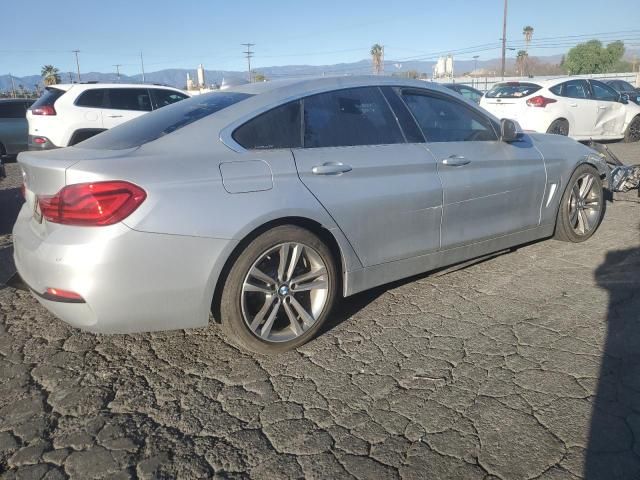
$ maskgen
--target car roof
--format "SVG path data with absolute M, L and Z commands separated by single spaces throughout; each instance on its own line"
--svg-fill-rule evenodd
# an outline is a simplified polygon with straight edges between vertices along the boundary
M 361 75 L 357 76 L 313 77 L 310 78 L 279 80 L 233 86 L 223 91 L 228 92 L 233 92 L 264 96 L 282 97 L 289 96 L 293 97 L 310 95 L 314 93 L 338 89 L 372 86 L 401 86 L 423 88 L 430 88 L 436 90 L 444 90 L 444 87 L 436 83 L 419 80 L 404 79 L 390 76 Z
M 182 91 L 178 88 L 171 86 L 147 83 L 111 83 L 89 82 L 87 83 L 66 83 L 50 85 L 46 88 L 55 88 L 67 91 L 72 88 L 81 88 L 85 89 L 98 88 L 153 88 L 168 89 Z

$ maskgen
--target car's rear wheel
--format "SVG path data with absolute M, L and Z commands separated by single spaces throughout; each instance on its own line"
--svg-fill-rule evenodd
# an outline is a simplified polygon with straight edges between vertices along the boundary
M 635 117 L 634 117 L 628 126 L 625 134 L 624 141 L 628 143 L 640 141 L 640 115 Z
M 578 243 L 586 240 L 594 234 L 600 224 L 604 210 L 604 198 L 602 181 L 598 172 L 592 167 L 588 165 L 581 165 L 574 172 L 562 197 L 557 217 L 555 237 L 560 240 Z
M 293 349 L 309 341 L 321 327 L 329 314 L 335 300 L 337 283 L 336 267 L 330 250 L 318 237 L 308 230 L 295 226 L 287 225 L 273 228 L 261 234 L 248 244 L 235 261 L 228 274 L 221 297 L 220 310 L 223 329 L 231 341 L 243 348 L 262 354 L 273 354 Z
M 569 122 L 564 119 L 555 119 L 550 125 L 546 133 L 567 136 L 568 136 L 569 132 Z

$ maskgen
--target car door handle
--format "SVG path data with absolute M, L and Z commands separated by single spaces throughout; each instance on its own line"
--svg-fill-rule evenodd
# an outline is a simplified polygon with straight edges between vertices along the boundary
M 601 109 L 605 109 L 608 107 L 606 106 L 598 106 L 598 109 L 603 110 Z
M 570 103 L 569 106 L 572 107 L 576 107 L 579 105 L 576 103 Z
M 123 116 L 121 115 L 109 115 L 108 118 L 120 118 Z
M 351 171 L 352 167 L 348 165 L 338 162 L 334 163 L 332 162 L 328 162 L 321 165 L 314 166 L 312 169 L 312 173 L 316 175 L 337 175 Z
M 454 167 L 463 166 L 468 164 L 472 161 L 463 156 L 451 155 L 451 156 L 443 160 L 442 159 L 442 164 L 448 166 L 456 166 Z

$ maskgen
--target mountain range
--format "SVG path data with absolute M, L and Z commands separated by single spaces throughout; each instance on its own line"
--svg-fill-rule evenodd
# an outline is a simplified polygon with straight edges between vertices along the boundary
M 307 76 L 367 74 L 372 73 L 371 60 L 362 60 L 357 62 L 318 66 L 310 65 L 292 65 L 257 68 L 253 72 L 258 72 L 270 79 Z M 180 88 L 184 88 L 186 84 L 186 76 L 188 72 L 195 80 L 195 69 L 175 68 L 146 73 L 145 82 L 169 85 Z M 401 73 L 413 70 L 430 75 L 436 61 L 419 61 L 395 62 L 389 59 L 385 64 L 385 74 Z M 247 72 L 219 70 L 205 70 L 205 77 L 207 84 L 215 83 L 220 84 L 223 79 L 232 79 L 245 78 Z M 26 90 L 33 90 L 36 84 L 42 86 L 42 79 L 40 75 L 30 75 L 22 77 L 12 76 L 17 90 L 21 84 Z M 81 81 L 117 82 L 118 78 L 115 72 L 111 73 L 91 72 L 81 74 Z M 460 74 L 471 71 L 476 68 L 474 60 L 456 60 L 454 66 L 455 72 Z M 477 68 L 490 72 L 500 70 L 500 59 L 491 59 L 477 62 Z M 544 64 L 557 65 L 561 60 L 562 55 L 553 55 L 536 57 L 537 61 Z M 12 89 L 11 77 L 7 74 L 0 76 L 0 91 L 7 91 Z M 121 74 L 119 80 L 123 83 L 127 82 L 138 83 L 142 82 L 142 74 L 128 75 Z M 60 72 L 62 83 L 74 81 L 76 77 L 74 72 Z M 512 55 L 507 61 L 507 68 L 513 67 L 515 60 Z

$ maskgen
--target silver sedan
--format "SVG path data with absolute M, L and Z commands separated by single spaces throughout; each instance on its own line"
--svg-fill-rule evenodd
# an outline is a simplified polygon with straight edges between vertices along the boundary
M 186 100 L 136 119 L 69 148 L 43 152 L 23 152 L 18 158 L 24 172 L 25 201 L 14 228 L 15 261 L 20 275 L 45 307 L 71 325 L 100 333 L 133 332 L 206 326 L 212 313 L 232 341 L 245 348 L 264 353 L 284 351 L 308 342 L 325 322 L 338 298 L 403 278 L 550 236 L 577 243 L 590 238 L 602 219 L 606 166 L 592 150 L 566 137 L 524 133 L 510 119 L 501 122 L 471 102 L 435 84 L 384 77 L 343 77 L 251 84 Z

